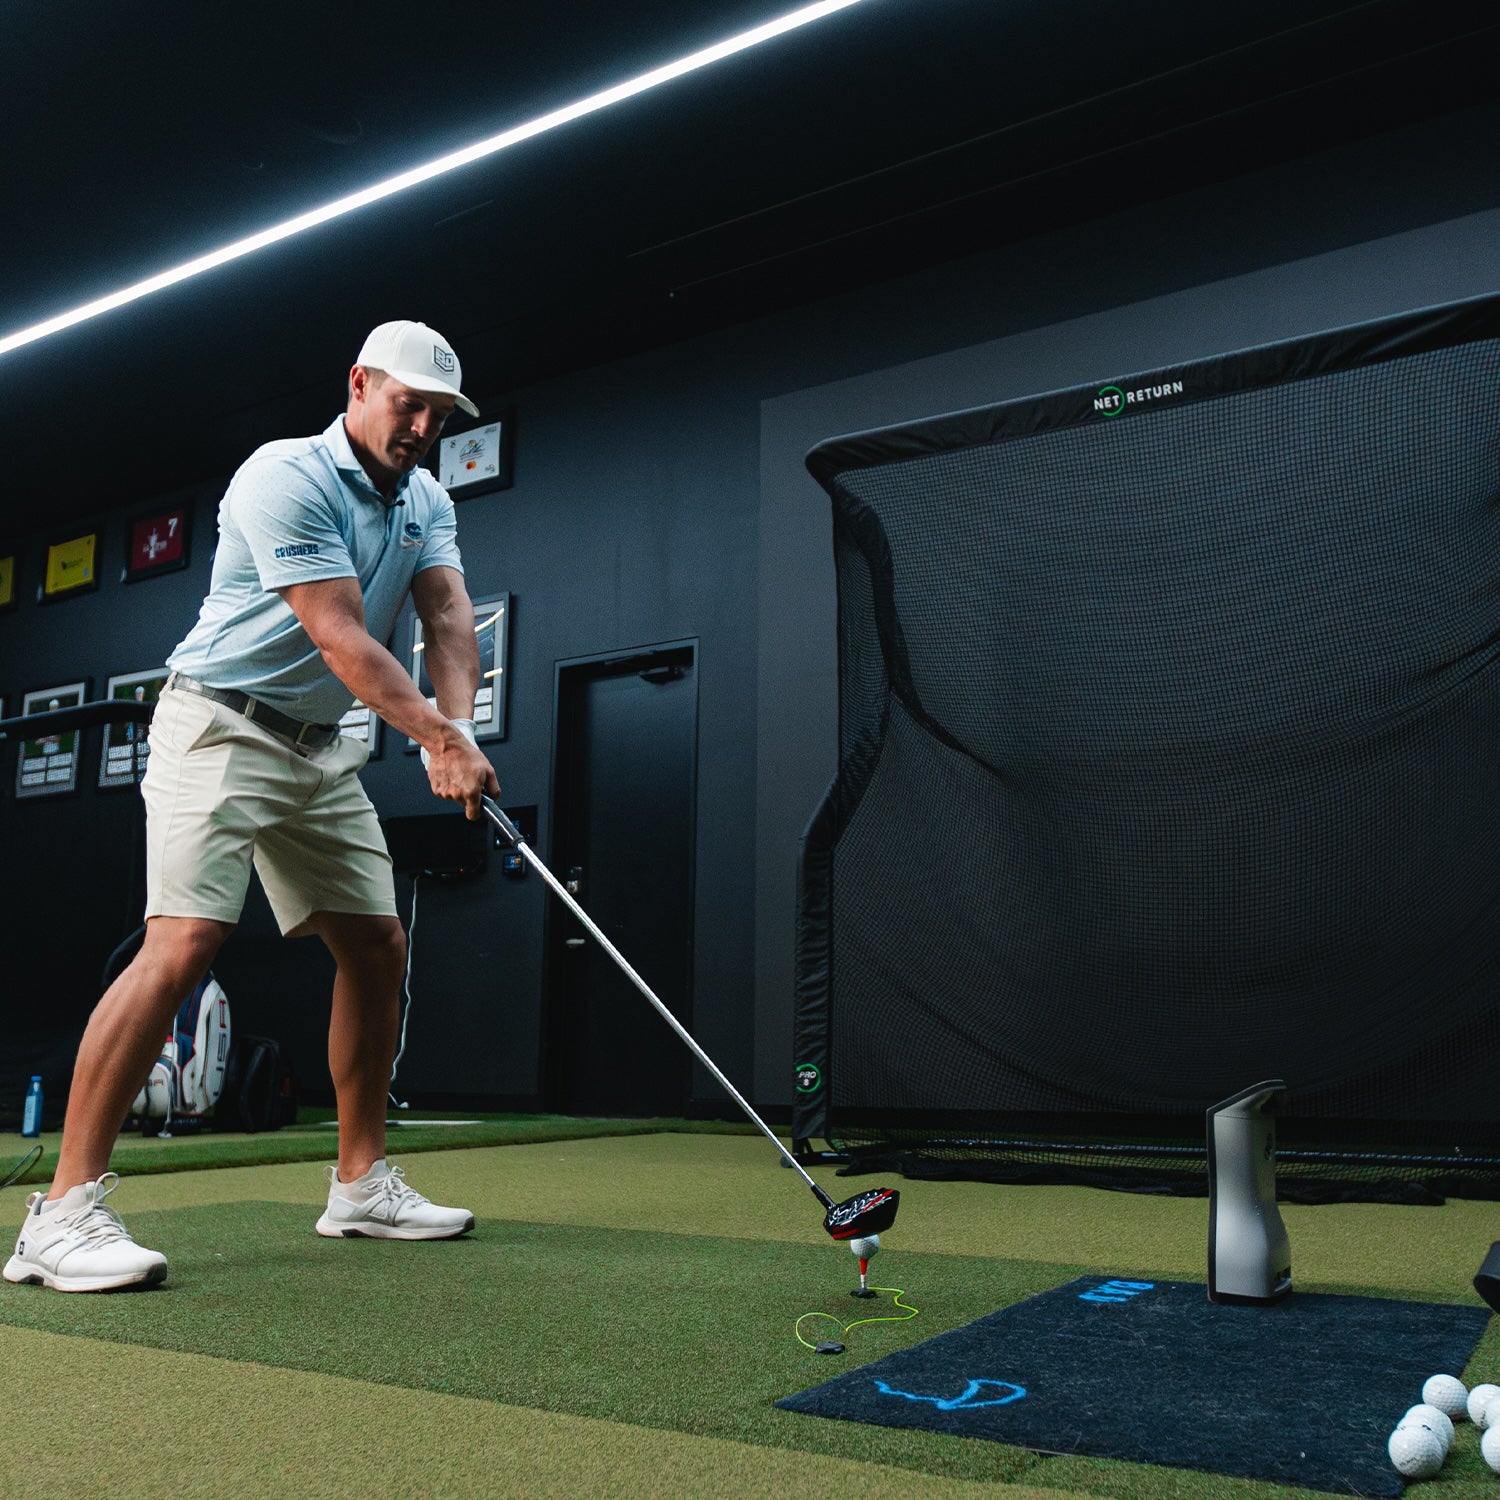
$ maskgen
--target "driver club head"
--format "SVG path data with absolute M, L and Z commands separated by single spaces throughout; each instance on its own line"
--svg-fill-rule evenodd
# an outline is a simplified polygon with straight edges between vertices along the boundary
M 894 1222 L 899 1204 L 899 1191 L 885 1188 L 871 1188 L 829 1208 L 824 1220 L 824 1228 L 834 1240 L 841 1241 L 883 1232 Z

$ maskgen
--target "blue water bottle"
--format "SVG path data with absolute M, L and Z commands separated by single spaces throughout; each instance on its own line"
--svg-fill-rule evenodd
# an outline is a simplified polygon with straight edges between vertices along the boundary
M 34 1138 L 41 1134 L 42 1126 L 43 1094 L 41 1075 L 32 1075 L 24 1106 L 22 1136 Z

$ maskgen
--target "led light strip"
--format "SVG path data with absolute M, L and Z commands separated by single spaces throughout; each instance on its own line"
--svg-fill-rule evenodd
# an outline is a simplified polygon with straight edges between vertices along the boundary
M 486 139 L 385 180 L 37 324 L 0 338 L 0 356 L 102 315 L 422 183 L 747 50 L 856 4 L 861 0 L 819 0 L 786 15 Z

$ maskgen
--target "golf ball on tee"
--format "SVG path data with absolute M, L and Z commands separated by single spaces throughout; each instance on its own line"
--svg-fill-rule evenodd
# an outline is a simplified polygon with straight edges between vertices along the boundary
M 1437 1407 L 1452 1419 L 1461 1420 L 1467 1417 L 1467 1402 L 1468 1392 L 1462 1381 L 1450 1374 L 1437 1374 L 1427 1380 L 1422 1389 L 1423 1402 Z
M 1416 1422 L 1404 1422 L 1392 1432 L 1388 1442 L 1388 1452 L 1392 1463 L 1399 1473 L 1408 1478 L 1425 1479 L 1435 1476 L 1441 1469 L 1447 1455 L 1447 1450 L 1440 1434 L 1424 1423 Z
M 1438 1408 L 1428 1404 L 1419 1404 L 1409 1409 L 1398 1424 L 1398 1428 L 1414 1424 L 1426 1425 L 1433 1429 L 1444 1443 L 1445 1449 L 1451 1449 L 1454 1439 L 1454 1427 L 1450 1418 Z
M 1489 1425 L 1487 1407 L 1500 1392 L 1500 1385 L 1486 1383 L 1475 1386 L 1469 1393 L 1466 1404 L 1469 1420 L 1482 1429 Z
M 1500 1473 L 1500 1425 L 1487 1427 L 1481 1440 L 1481 1454 L 1486 1464 L 1496 1473 Z
M 874 1234 L 867 1236 L 853 1238 L 847 1242 L 850 1250 L 855 1256 L 861 1259 L 868 1259 L 878 1251 L 880 1243 L 878 1235 Z

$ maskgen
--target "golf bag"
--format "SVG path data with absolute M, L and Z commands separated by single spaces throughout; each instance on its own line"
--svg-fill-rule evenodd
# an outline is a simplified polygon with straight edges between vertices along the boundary
M 228 997 L 210 972 L 193 990 L 178 1011 L 160 1055 L 131 1106 L 131 1114 L 148 1133 L 152 1122 L 162 1121 L 161 1132 L 200 1129 L 222 1092 L 231 1043 L 231 1026 Z
M 284 1125 L 295 1123 L 297 1115 L 298 1088 L 290 1057 L 280 1044 L 269 1038 L 241 1034 L 231 1049 L 222 1094 L 215 1112 L 216 1125 L 223 1130 L 237 1129 L 250 1133 L 277 1129 Z

